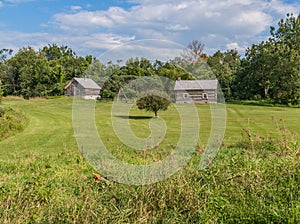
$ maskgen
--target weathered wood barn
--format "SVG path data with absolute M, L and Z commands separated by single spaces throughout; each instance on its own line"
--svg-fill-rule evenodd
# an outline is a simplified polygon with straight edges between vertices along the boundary
M 176 99 L 176 103 L 185 103 L 198 104 L 217 103 L 217 96 L 218 80 L 177 80 L 174 87 L 175 95 Z
M 64 88 L 65 92 L 67 96 L 80 96 L 86 99 L 98 99 L 101 88 L 100 86 L 91 79 L 89 78 L 73 78 Z

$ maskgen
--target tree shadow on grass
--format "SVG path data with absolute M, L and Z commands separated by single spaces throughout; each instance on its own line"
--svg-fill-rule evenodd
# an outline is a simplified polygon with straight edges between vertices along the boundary
M 152 116 L 114 116 L 116 117 L 124 119 L 127 119 L 140 120 L 150 119 L 154 117 Z

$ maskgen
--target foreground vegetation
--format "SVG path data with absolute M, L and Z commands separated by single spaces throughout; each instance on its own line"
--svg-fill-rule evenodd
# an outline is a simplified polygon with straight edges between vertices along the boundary
M 26 126 L 27 122 L 26 118 L 24 114 L 18 111 L 16 111 L 10 107 L 4 107 L 0 105 L 0 141 L 13 135 L 19 132 L 23 131 L 24 127 Z
M 72 100 L 65 98 L 37 99 L 28 101 L 5 99 L 3 103 L 19 110 L 27 116 L 29 123 L 24 131 L 0 142 L 0 223 L 177 223 L 297 223 L 300 219 L 299 183 L 300 179 L 299 154 L 300 150 L 299 133 L 300 110 L 296 108 L 249 106 L 227 104 L 227 128 L 223 145 L 212 165 L 204 171 L 199 171 L 198 167 L 204 144 L 209 135 L 209 105 L 196 106 L 200 113 L 201 135 L 197 151 L 187 166 L 167 180 L 155 184 L 142 186 L 132 186 L 115 183 L 98 183 L 93 180 L 93 170 L 81 155 L 73 136 L 72 123 Z M 99 102 L 96 107 L 96 124 L 106 145 L 118 156 L 128 155 L 128 149 L 124 148 L 112 133 L 112 126 L 109 119 L 111 103 Z M 160 150 L 169 151 L 176 140 L 177 123 L 172 122 L 178 115 L 172 106 L 168 111 L 162 111 L 160 115 L 168 125 L 167 142 L 162 142 Z M 134 133 L 139 133 L 142 137 L 148 133 L 142 133 L 150 119 L 129 119 Z M 132 118 L 152 116 L 152 113 L 143 112 L 134 107 L 131 111 Z M 127 158 L 132 160 L 141 158 L 138 153 L 133 153 L 134 157 Z M 156 153 L 150 150 L 148 159 L 153 159 Z

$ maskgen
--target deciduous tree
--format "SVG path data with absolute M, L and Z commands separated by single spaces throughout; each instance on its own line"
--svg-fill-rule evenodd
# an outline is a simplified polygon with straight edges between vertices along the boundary
M 300 13 L 297 18 L 292 15 L 288 14 L 285 20 L 283 18 L 279 21 L 277 29 L 273 27 L 270 28 L 271 37 L 268 40 L 256 45 L 254 45 L 246 51 L 245 58 L 242 63 L 242 72 L 239 73 L 237 80 L 236 93 L 240 93 L 244 99 L 271 99 L 277 103 L 290 104 L 296 104 L 300 102 Z
M 156 117 L 157 117 L 159 109 L 160 110 L 167 110 L 169 105 L 171 104 L 169 97 L 163 92 L 154 90 L 143 94 L 137 101 L 136 103 L 137 107 L 141 110 L 144 109 L 147 111 L 155 112 L 154 113 Z

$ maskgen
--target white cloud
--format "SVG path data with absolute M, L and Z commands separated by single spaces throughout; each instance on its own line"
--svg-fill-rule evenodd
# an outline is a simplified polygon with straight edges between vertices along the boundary
M 190 28 L 187 26 L 182 25 L 178 24 L 174 25 L 170 25 L 166 26 L 167 31 L 168 30 L 177 31 L 189 30 Z
M 68 14 L 62 13 L 54 15 L 54 23 L 58 25 L 61 29 L 77 31 L 81 29 L 87 32 L 101 31 L 105 32 L 108 30 L 113 33 L 130 35 L 135 35 L 137 39 L 152 38 L 158 38 L 176 41 L 180 43 L 186 44 L 194 39 L 199 39 L 206 43 L 206 48 L 213 48 L 217 45 L 224 49 L 228 48 L 232 42 L 241 43 L 243 47 L 246 39 L 250 40 L 254 37 L 266 31 L 270 25 L 273 25 L 274 19 L 274 13 L 279 14 L 281 6 L 285 5 L 287 9 L 295 9 L 295 6 L 287 5 L 278 0 L 274 0 L 269 3 L 263 0 L 199 0 L 189 1 L 175 0 L 169 1 L 151 0 L 137 1 L 132 1 L 139 4 L 127 10 L 119 7 L 112 7 L 105 11 L 101 10 L 95 11 L 80 11 L 76 13 Z M 209 39 L 212 34 L 216 37 Z
M 81 8 L 83 7 L 79 6 L 74 5 L 70 7 L 72 11 L 75 11 L 83 9 Z
M 284 16 L 288 13 L 292 13 L 296 15 L 299 14 L 300 10 L 300 6 L 299 2 L 297 3 L 290 4 L 286 4 L 279 0 L 273 0 L 269 2 L 267 6 L 267 10 L 269 10 L 269 12 L 274 12 L 279 14 L 283 16 Z
M 61 13 L 54 15 L 55 24 L 56 24 L 62 29 L 66 30 L 70 30 L 74 28 L 78 29 L 79 28 L 84 28 L 84 27 L 88 28 L 93 29 L 96 27 L 108 27 L 113 25 L 113 21 L 112 20 L 105 12 L 101 11 L 82 11 L 75 13 L 71 14 Z
M 269 15 L 263 12 L 257 11 L 252 11 L 248 11 L 236 12 L 236 17 L 229 18 L 227 22 L 227 26 L 234 29 L 235 30 L 235 34 L 243 33 L 243 34 L 247 33 L 252 34 L 257 34 L 263 32 L 271 23 L 272 25 L 272 17 Z
M 6 0 L 4 1 L 10 3 L 15 4 L 24 3 L 36 1 L 38 0 Z
M 89 53 L 98 58 L 104 63 L 111 61 L 116 62 L 119 58 L 124 62 L 132 57 L 144 57 L 153 60 L 157 59 L 163 61 L 179 56 L 184 47 L 174 42 L 154 39 L 142 40 L 135 41 L 135 36 L 124 36 L 113 34 L 95 33 L 91 35 L 66 35 L 64 34 L 56 35 L 48 33 L 33 33 L 11 32 L 7 32 L 0 35 L 0 46 L 6 46 L 6 48 L 13 49 L 15 52 L 23 46 L 30 46 L 37 50 L 42 48 L 47 45 L 54 43 L 58 45 L 66 45 L 71 48 L 79 55 L 86 55 Z M 102 50 L 106 48 L 106 52 Z
M 173 41 L 186 46 L 191 40 L 197 39 L 205 44 L 205 51 L 210 54 L 218 50 L 236 49 L 243 53 L 246 47 L 267 39 L 269 27 L 275 25 L 280 18 L 284 18 L 286 13 L 290 12 L 296 14 L 300 13 L 300 3 L 291 4 L 285 3 L 281 0 L 273 0 L 269 1 L 263 0 L 128 0 L 127 2 L 136 3 L 131 8 L 111 7 L 106 10 L 92 10 L 92 7 L 85 10 L 80 6 L 74 5 L 70 7 L 71 11 L 68 13 L 56 13 L 48 24 L 42 24 L 45 29 L 56 28 L 57 34 L 44 33 L 28 34 L 17 33 L 1 34 L 0 41 L 0 45 L 5 42 L 7 47 L 7 43 L 12 43 L 19 47 L 28 45 L 41 46 L 50 43 L 64 44 L 69 46 L 77 52 L 84 54 L 97 54 L 111 48 L 120 46 L 124 43 L 136 40 L 148 39 L 167 40 Z M 34 0 L 6 0 L 6 2 L 15 3 L 19 3 Z M 156 50 L 155 45 L 152 49 Z
M 181 55 L 179 54 L 183 52 L 184 47 L 174 42 L 154 39 L 147 39 L 143 40 L 133 41 L 120 45 L 111 49 L 107 51 L 99 57 L 100 61 L 105 62 L 112 61 L 116 62 L 119 58 L 123 61 L 127 61 L 130 57 L 134 58 L 136 57 L 140 58 L 143 57 L 153 61 L 157 60 L 166 61 L 170 59 L 170 58 L 174 58 Z
M 84 55 L 91 54 L 97 56 L 103 53 L 103 49 L 111 49 L 117 46 L 120 46 L 124 43 L 129 42 L 134 40 L 135 36 L 118 35 L 110 33 L 96 33 L 89 35 L 80 34 L 76 35 L 70 34 L 63 34 L 41 33 L 33 33 L 11 32 L 2 32 L 0 35 L 0 46 L 4 46 L 15 51 L 19 49 L 24 46 L 30 46 L 36 49 L 40 49 L 46 45 L 54 43 L 58 45 L 66 45 L 70 47 L 79 55 Z
M 3 5 L 3 2 L 0 1 L 0 9 Z
M 230 43 L 226 44 L 226 47 L 229 49 L 233 49 L 238 51 L 239 52 L 244 51 L 244 49 L 248 46 L 241 46 L 237 43 Z

